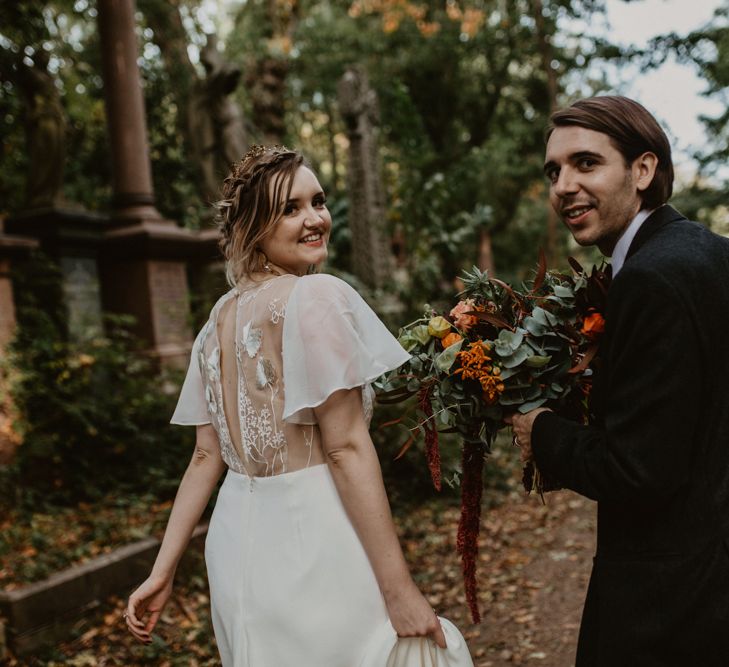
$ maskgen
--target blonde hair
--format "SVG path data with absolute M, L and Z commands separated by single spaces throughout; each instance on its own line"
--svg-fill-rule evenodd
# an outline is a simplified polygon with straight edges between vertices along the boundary
M 216 211 L 215 221 L 221 232 L 220 247 L 226 262 L 226 277 L 231 286 L 235 286 L 244 278 L 256 272 L 264 271 L 267 260 L 260 246 L 261 241 L 266 238 L 282 215 L 292 187 L 294 174 L 304 163 L 303 155 L 297 151 L 290 150 L 282 146 L 253 146 L 223 181 L 222 197 L 215 205 Z

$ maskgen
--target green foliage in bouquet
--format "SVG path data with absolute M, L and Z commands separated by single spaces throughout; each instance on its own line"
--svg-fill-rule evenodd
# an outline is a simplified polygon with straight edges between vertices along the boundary
M 475 622 L 479 617 L 476 601 L 475 571 L 484 461 L 499 430 L 505 428 L 504 416 L 516 412 L 525 413 L 539 407 L 548 407 L 567 417 L 583 422 L 589 420 L 589 394 L 600 337 L 603 331 L 609 273 L 601 266 L 588 273 L 570 257 L 571 273 L 548 271 L 542 252 L 534 280 L 516 289 L 475 268 L 463 276 L 464 289 L 457 304 L 447 313 L 440 314 L 427 307 L 424 316 L 400 330 L 399 341 L 413 356 L 400 368 L 382 377 L 378 385 L 380 403 L 410 402 L 399 422 L 409 426 L 409 436 L 399 454 L 404 455 L 421 431 L 424 435 L 426 458 L 435 487 L 441 489 L 439 433 L 456 432 L 463 440 L 461 489 L 462 507 L 457 546 L 462 557 L 467 597 Z M 540 493 L 554 487 L 529 463 L 524 470 L 525 487 Z

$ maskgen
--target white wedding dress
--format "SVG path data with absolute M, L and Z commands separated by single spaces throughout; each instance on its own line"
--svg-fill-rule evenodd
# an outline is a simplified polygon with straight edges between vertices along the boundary
M 193 425 L 212 424 L 217 433 L 223 459 L 229 468 L 212 517 L 205 547 L 215 634 L 224 667 L 359 667 L 372 638 L 388 623 L 386 609 L 369 561 L 343 507 L 323 455 L 314 409 L 340 388 L 361 388 L 364 414 L 370 419 L 373 393 L 368 384 L 383 373 L 403 364 L 409 357 L 359 295 L 344 282 L 326 274 L 299 277 L 285 275 L 230 291 L 219 300 L 194 344 L 191 361 L 172 423 Z

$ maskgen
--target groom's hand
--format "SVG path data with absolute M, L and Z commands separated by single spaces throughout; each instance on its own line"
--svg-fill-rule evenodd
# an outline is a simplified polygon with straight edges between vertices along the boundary
M 521 460 L 524 464 L 532 459 L 531 437 L 534 421 L 539 414 L 550 410 L 547 408 L 538 408 L 525 414 L 515 413 L 505 416 L 504 421 L 512 426 L 514 437 L 514 444 L 520 447 L 521 453 Z

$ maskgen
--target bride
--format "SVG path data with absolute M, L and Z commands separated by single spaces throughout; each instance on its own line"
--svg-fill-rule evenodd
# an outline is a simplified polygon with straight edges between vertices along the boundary
M 259 147 L 252 149 L 226 178 L 218 208 L 228 278 L 233 288 L 219 299 L 194 344 L 192 357 L 172 423 L 197 426 L 197 440 L 192 459 L 183 477 L 156 562 L 148 579 L 130 596 L 124 617 L 133 636 L 147 643 L 171 592 L 178 562 L 221 474 L 228 468 L 210 524 L 205 551 L 211 595 L 213 626 L 223 665 L 239 667 L 358 667 L 371 638 L 389 620 L 399 637 L 430 637 L 441 649 L 446 647 L 444 632 L 433 610 L 414 584 L 397 539 L 375 451 L 367 429 L 372 408 L 371 380 L 405 362 L 409 357 L 357 293 L 344 282 L 330 275 L 309 273 L 326 259 L 331 219 L 320 183 L 297 151 Z

